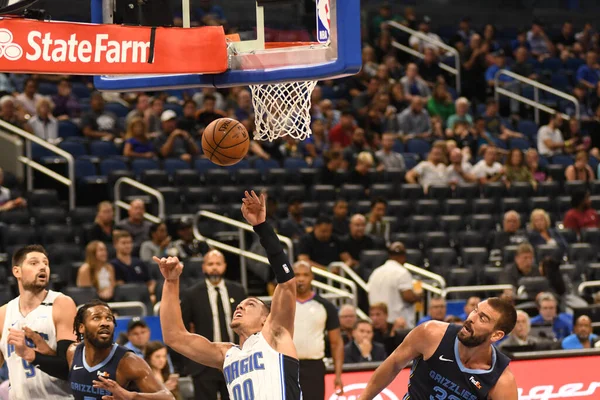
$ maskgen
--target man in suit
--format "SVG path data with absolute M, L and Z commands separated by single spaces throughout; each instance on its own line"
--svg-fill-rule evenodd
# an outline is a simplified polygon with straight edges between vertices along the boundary
M 353 340 L 346 345 L 344 349 L 344 363 L 355 363 L 375 361 L 384 361 L 387 356 L 385 348 L 382 344 L 373 341 L 373 326 L 367 321 L 361 320 L 356 323 L 353 332 Z
M 226 264 L 223 254 L 217 250 L 210 250 L 204 257 L 202 268 L 205 279 L 184 291 L 181 296 L 181 302 L 183 321 L 189 331 L 201 335 L 214 342 L 237 342 L 229 323 L 236 307 L 247 296 L 245 290 L 240 284 L 224 279 Z M 228 400 L 229 396 L 223 374 L 218 370 L 187 360 L 186 371 L 193 377 L 193 381 L 196 399 L 209 400 L 216 400 L 219 392 L 222 400 Z

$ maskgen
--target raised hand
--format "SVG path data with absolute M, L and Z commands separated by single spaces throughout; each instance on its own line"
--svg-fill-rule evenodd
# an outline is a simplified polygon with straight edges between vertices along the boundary
M 154 256 L 153 259 L 158 265 L 162 275 L 166 281 L 174 281 L 178 280 L 183 270 L 183 265 L 177 257 L 164 257 L 159 259 L 158 257 Z
M 102 399 L 105 400 L 129 400 L 133 399 L 136 393 L 130 392 L 121 387 L 118 383 L 111 379 L 104 378 L 103 376 L 98 376 L 98 380 L 93 380 L 93 388 L 100 388 L 108 391 L 113 395 L 103 396 Z
M 260 224 L 266 220 L 266 202 L 265 195 L 261 193 L 260 197 L 253 191 L 249 192 L 245 190 L 245 196 L 242 200 L 243 203 L 241 209 L 243 215 L 247 222 L 251 225 L 255 226 Z
M 27 346 L 25 334 L 23 330 L 17 329 L 9 328 L 9 333 L 7 339 L 7 344 L 14 346 L 15 352 L 18 356 L 27 361 L 30 362 L 35 358 L 35 351 L 31 348 Z

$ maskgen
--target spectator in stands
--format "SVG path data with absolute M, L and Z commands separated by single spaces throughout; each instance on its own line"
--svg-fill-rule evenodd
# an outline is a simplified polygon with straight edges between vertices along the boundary
M 539 155 L 536 149 L 531 148 L 526 151 L 525 155 L 525 159 L 526 165 L 530 171 L 533 178 L 538 182 L 544 182 L 546 179 L 546 173 L 545 169 L 539 163 Z
M 142 92 L 137 95 L 136 101 L 136 107 L 128 113 L 125 119 L 126 126 L 129 126 L 132 119 L 136 117 L 144 119 L 150 107 L 150 97 L 146 93 Z
M 433 49 L 437 53 L 440 49 L 436 45 L 431 42 L 423 40 L 422 38 L 416 35 L 411 35 L 409 39 L 409 43 L 410 47 L 422 53 L 424 52 L 425 48 L 429 48 Z M 430 24 L 431 20 L 428 16 L 424 16 L 422 20 L 419 23 L 418 29 L 420 33 L 437 42 L 443 42 L 437 34 L 430 32 Z
M 512 40 L 511 43 L 511 48 L 513 52 L 517 49 L 521 47 L 524 47 L 528 52 L 531 51 L 531 46 L 528 41 L 527 38 L 527 31 L 523 29 L 521 29 L 517 32 L 517 36 L 516 39 Z
M 120 222 L 117 226 L 117 228 L 129 232 L 134 242 L 134 246 L 139 248 L 142 242 L 146 240 L 149 236 L 149 231 L 152 224 L 144 219 L 145 209 L 145 203 L 140 199 L 135 199 L 130 203 L 130 207 L 128 211 L 128 218 Z
M 595 176 L 594 172 L 588 163 L 589 159 L 588 153 L 585 151 L 579 151 L 576 155 L 574 164 L 568 166 L 565 171 L 565 176 L 567 181 L 579 181 L 590 182 L 595 180 Z
M 405 97 L 404 86 L 399 82 L 397 82 L 392 86 L 390 95 L 391 95 L 390 101 L 392 106 L 396 108 L 399 113 L 405 110 L 409 105 L 408 99 Z
M 203 101 L 202 106 L 196 113 L 196 120 L 203 126 L 207 126 L 215 120 L 220 118 L 227 117 L 227 114 L 223 111 L 217 108 L 216 107 L 216 97 L 211 94 L 205 94 Z M 192 104 L 188 104 L 188 106 L 191 109 Z
M 447 311 L 446 300 L 441 297 L 432 297 L 429 302 L 428 309 L 428 314 L 420 319 L 417 324 L 418 325 L 431 320 L 440 321 L 444 321 L 447 315 L 446 313 Z
M 600 292 L 596 292 L 593 296 L 593 304 L 600 304 Z
M 373 77 L 368 80 L 366 89 L 352 99 L 352 106 L 353 110 L 357 111 L 359 115 L 363 116 L 366 115 L 370 104 L 371 104 L 376 97 L 380 90 L 380 82 L 377 78 Z
M 419 63 L 418 70 L 422 79 L 427 83 L 430 88 L 432 88 L 437 84 L 445 81 L 443 72 L 439 65 L 438 66 L 439 61 L 435 50 L 431 48 L 425 48 L 424 52 L 424 56 L 423 60 Z
M 95 92 L 91 94 L 90 103 L 91 110 L 82 115 L 81 126 L 84 135 L 91 139 L 96 139 L 111 140 L 121 135 L 121 130 L 118 123 L 117 116 L 113 113 L 105 110 L 105 102 L 100 92 Z
M 563 339 L 561 343 L 563 349 L 582 349 L 593 348 L 593 344 L 598 338 L 598 336 L 592 332 L 592 323 L 590 318 L 585 315 L 581 315 L 575 322 L 573 333 Z
M 370 32 L 371 38 L 375 38 L 379 36 L 386 28 L 386 23 L 391 20 L 395 21 L 400 22 L 401 19 L 399 15 L 393 13 L 390 4 L 386 2 L 381 5 L 378 10 L 378 14 L 374 16 L 371 20 L 370 27 Z
M 183 115 L 180 117 L 178 117 L 177 124 L 177 128 L 190 133 L 190 135 L 196 139 L 200 139 L 202 131 L 205 126 L 196 118 L 197 111 L 197 105 L 195 101 L 191 99 L 189 99 L 184 102 L 183 107 Z M 209 102 L 210 105 L 210 99 Z
M 564 108 L 564 112 L 568 115 L 573 118 L 579 118 L 580 121 L 588 123 L 594 118 L 594 111 L 591 107 L 591 103 L 589 93 L 590 90 L 582 83 L 578 83 L 573 89 L 572 95 L 578 100 L 579 110 L 577 110 L 574 103 L 569 102 Z M 579 112 L 579 115 L 576 113 Z M 600 74 L 600 68 L 599 71 Z
M 306 220 L 303 216 L 303 209 L 302 200 L 298 198 L 291 198 L 288 203 L 288 216 L 286 220 L 281 221 L 279 233 L 284 236 L 294 239 L 298 239 L 302 236 L 311 231 L 311 220 Z
M 363 66 L 362 67 L 365 74 L 367 78 L 373 77 L 376 75 L 378 66 L 377 57 L 375 50 L 371 45 L 365 45 L 362 50 L 362 62 Z
M 511 66 L 510 70 L 515 73 L 529 78 L 530 79 L 537 80 L 537 74 L 535 74 L 532 64 L 529 61 L 528 63 L 529 53 L 526 47 L 518 47 L 514 52 L 515 59 L 515 63 Z
M 24 198 L 20 197 L 13 198 L 13 193 L 12 195 L 11 190 L 3 186 L 4 180 L 4 171 L 0 167 L 0 212 L 10 211 L 14 209 L 26 207 L 27 206 L 27 202 Z
M 385 170 L 394 169 L 399 169 L 404 170 L 406 166 L 404 158 L 401 153 L 395 152 L 393 149 L 396 138 L 396 134 L 387 132 L 382 135 L 381 144 L 381 149 L 376 152 L 375 155 L 378 161 L 383 166 Z
M 347 235 L 349 231 L 348 208 L 349 209 L 347 200 L 342 199 L 337 199 L 334 204 L 333 209 L 333 215 L 332 219 L 333 227 L 333 232 L 335 236 L 341 237 Z
M 362 320 L 357 322 L 353 331 L 353 341 L 347 344 L 344 349 L 344 362 L 349 364 L 354 363 L 380 361 L 384 361 L 387 356 L 385 351 L 385 347 L 381 344 L 373 341 L 373 326 L 367 321 Z
M 25 117 L 25 112 L 20 106 L 17 108 L 14 97 L 10 95 L 4 95 L 0 100 L 0 119 L 8 123 L 32 133 L 34 132 L 31 127 L 28 123 Z
M 76 282 L 77 287 L 93 287 L 96 291 L 99 298 L 104 301 L 110 301 L 113 297 L 116 283 L 114 267 L 108 261 L 108 253 L 106 245 L 100 241 L 94 240 L 86 245 L 86 252 L 85 263 L 78 268 Z
M 529 316 L 524 310 L 517 310 L 517 317 L 515 327 L 505 340 L 500 343 L 498 347 L 501 351 L 505 348 L 517 346 L 536 345 L 540 344 L 544 339 L 530 335 L 531 325 Z
M 368 194 L 368 188 L 371 183 L 369 172 L 376 162 L 372 154 L 368 151 L 364 151 L 359 153 L 356 159 L 356 163 L 355 167 L 351 170 L 347 179 L 347 183 L 362 185 L 365 189 L 365 193 Z
M 150 132 L 151 136 L 157 136 L 161 129 L 161 117 L 164 110 L 164 102 L 162 98 L 157 96 L 151 100 L 150 104 L 150 108 L 146 110 L 144 118 L 145 118 L 148 128 L 148 132 Z
M 342 149 L 350 145 L 352 138 L 353 133 L 357 128 L 354 116 L 350 111 L 343 111 L 341 117 L 340 122 L 331 128 L 329 132 L 329 141 L 333 149 Z
M 546 58 L 550 57 L 554 49 L 553 44 L 546 34 L 544 30 L 543 24 L 539 21 L 534 21 L 532 25 L 531 29 L 527 34 L 527 40 L 531 47 L 531 54 L 541 62 Z
M 340 250 L 339 259 L 354 269 L 358 269 L 360 255 L 363 250 L 371 250 L 377 247 L 373 236 L 366 234 L 367 219 L 361 214 L 354 214 L 350 219 L 349 231 L 348 235 L 340 239 Z
M 87 233 L 86 236 L 87 242 L 97 240 L 106 244 L 114 242 L 112 236 L 114 225 L 114 211 L 112 203 L 108 201 L 101 201 L 97 207 L 97 213 L 94 222 L 94 224 Z
M 433 89 L 432 96 L 428 99 L 427 104 L 427 110 L 431 117 L 438 116 L 444 121 L 447 121 L 449 117 L 455 113 L 455 105 L 453 101 L 450 92 L 448 91 L 445 83 L 437 83 Z
M 588 228 L 595 228 L 600 226 L 600 220 L 597 212 L 591 206 L 590 195 L 588 191 L 577 191 L 572 193 L 571 198 L 571 204 L 572 208 L 568 210 L 564 217 L 563 224 L 565 228 L 574 230 L 575 232 L 579 234 L 581 229 Z
M 486 131 L 493 135 L 496 140 L 506 141 L 511 138 L 522 138 L 523 136 L 521 133 L 515 132 L 507 128 L 499 115 L 498 103 L 492 97 L 486 101 L 486 110 L 484 116 Z
M 450 164 L 446 168 L 447 178 L 448 182 L 454 189 L 459 184 L 474 182 L 477 180 L 471 172 L 472 170 L 472 166 L 465 158 L 460 148 L 455 148 L 450 151 Z
M 29 119 L 29 124 L 33 130 L 33 133 L 37 136 L 51 143 L 55 143 L 59 140 L 58 122 L 51 113 L 53 106 L 50 100 L 45 97 L 41 97 L 36 108 L 36 114 Z
M 483 42 L 480 34 L 472 34 L 469 45 L 462 54 L 461 61 L 462 66 L 461 73 L 463 85 L 462 95 L 466 97 L 472 101 L 476 100 L 481 102 L 485 101 L 486 91 L 486 84 L 484 74 L 487 67 L 486 57 L 489 52 L 489 45 Z
M 384 240 L 386 244 L 389 243 L 391 229 L 390 222 L 384 219 L 386 215 L 388 203 L 386 199 L 382 197 L 378 197 L 371 201 L 371 210 L 366 216 L 367 222 L 366 229 L 366 233 L 382 239 Z
M 388 321 L 388 308 L 386 304 L 382 302 L 374 303 L 369 305 L 369 317 L 371 320 L 373 327 L 373 341 L 380 343 L 385 346 L 386 340 L 394 335 L 393 328 L 394 324 Z
M 470 296 L 465 303 L 464 308 L 463 307 L 464 312 L 458 316 L 462 321 L 465 321 L 473 310 L 474 310 L 481 301 L 481 298 L 477 296 Z
M 156 286 L 156 281 L 151 278 L 147 265 L 139 259 L 132 256 L 133 246 L 132 238 L 129 232 L 122 230 L 115 230 L 113 234 L 113 244 L 116 251 L 116 258 L 110 261 L 115 270 L 115 278 L 118 285 L 126 283 L 146 283 L 152 304 L 156 302 L 155 290 Z
M 245 120 L 249 120 L 253 114 L 253 110 L 252 101 L 251 95 L 249 91 L 244 89 L 239 92 L 237 98 L 237 107 L 235 111 L 235 117 L 238 121 L 242 122 Z
M 523 182 L 530 183 L 533 187 L 535 189 L 537 185 L 537 181 L 532 177 L 530 169 L 525 165 L 523 152 L 519 148 L 514 148 L 509 151 L 505 164 L 506 182 L 509 187 L 512 182 Z
M 469 45 L 468 44 L 472 35 L 476 33 L 471 27 L 471 21 L 470 17 L 463 17 L 459 23 L 459 28 L 456 32 L 454 37 L 451 41 L 451 43 L 455 43 L 459 41 L 465 45 Z
M 586 54 L 585 59 L 586 63 L 578 68 L 576 75 L 576 82 L 583 85 L 591 90 L 595 89 L 598 84 L 600 80 L 600 66 L 597 60 L 597 54 L 595 50 L 589 50 Z
M 153 374 L 157 379 L 160 382 L 164 383 L 165 387 L 170 391 L 176 400 L 181 400 L 181 396 L 179 392 L 179 374 L 172 374 L 168 361 L 168 353 L 167 348 L 161 341 L 151 341 L 146 346 L 144 354 L 144 358 L 152 370 Z
M 329 264 L 340 259 L 340 243 L 338 238 L 333 235 L 333 227 L 331 219 L 325 215 L 321 215 L 317 219 L 311 232 L 304 235 L 300 238 L 300 242 L 298 246 L 298 260 L 306 262 L 313 266 L 326 270 Z
M 456 100 L 455 105 L 456 113 L 450 116 L 446 122 L 447 131 L 451 131 L 454 130 L 455 124 L 458 122 L 466 122 L 470 128 L 473 124 L 473 118 L 468 112 L 470 105 L 468 99 L 464 97 L 461 97 Z
M 158 150 L 159 154 L 164 158 L 168 158 L 175 157 L 187 162 L 191 162 L 192 158 L 200 152 L 199 147 L 191 135 L 187 132 L 177 128 L 177 116 L 175 112 L 171 110 L 166 110 L 161 114 L 162 130 L 160 136 L 156 139 L 155 146 Z
M 320 168 L 319 173 L 319 178 L 318 183 L 326 185 L 339 185 L 339 182 L 337 178 L 338 171 L 344 167 L 344 161 L 342 155 L 340 151 L 335 151 L 329 150 L 323 155 L 324 165 Z
M 37 103 L 43 98 L 45 97 L 38 93 L 37 94 L 38 85 L 35 79 L 30 77 L 25 80 L 24 87 L 24 91 L 16 96 L 16 100 L 26 113 L 32 116 L 36 115 L 37 109 Z
M 563 133 L 563 138 L 565 141 L 565 153 L 572 154 L 582 151 L 588 151 L 592 144 L 592 139 L 590 135 L 584 134 L 581 131 L 580 121 L 576 117 L 571 117 L 568 122 L 568 126 Z M 589 154 L 597 157 L 595 158 L 600 158 L 596 149 L 592 149 Z
M 521 217 L 515 210 L 508 210 L 503 217 L 503 222 L 502 231 L 498 232 L 494 234 L 492 243 L 490 247 L 493 250 L 501 251 L 505 247 L 511 245 L 519 245 L 527 242 L 526 232 L 521 229 Z
M 510 284 L 517 289 L 519 280 L 524 277 L 535 277 L 540 276 L 539 269 L 534 267 L 534 248 L 528 243 L 521 243 L 517 249 L 514 258 L 514 263 L 506 265 L 499 279 L 499 283 L 504 284 Z
M 448 177 L 446 167 L 443 161 L 444 154 L 441 148 L 433 145 L 428 155 L 427 161 L 422 161 L 407 173 L 405 178 L 408 183 L 417 183 L 417 179 L 426 193 L 429 186 L 433 184 L 444 185 L 448 183 Z
M 409 63 L 406 68 L 406 72 L 405 77 L 401 78 L 400 82 L 403 86 L 405 96 L 408 101 L 411 101 L 415 96 L 420 97 L 426 98 L 430 96 L 431 92 L 429 87 L 427 83 L 421 78 L 419 74 L 419 70 L 417 64 L 413 63 Z
M 479 181 L 480 184 L 485 184 L 491 182 L 503 181 L 505 178 L 505 168 L 497 161 L 497 149 L 493 146 L 488 146 L 485 151 L 484 158 L 475 164 L 471 172 Z
M 66 120 L 76 118 L 81 114 L 81 106 L 79 101 L 75 95 L 72 92 L 71 84 L 68 79 L 64 78 L 59 81 L 57 88 L 57 94 L 52 95 L 51 99 L 54 104 L 53 115 L 59 120 Z
M 144 352 L 150 340 L 151 331 L 149 327 L 144 319 L 139 317 L 133 317 L 129 322 L 127 326 L 127 341 L 124 346 L 133 351 L 132 352 L 141 357 L 144 357 Z
M 171 248 L 167 250 L 169 255 L 172 255 L 184 260 L 193 257 L 201 257 L 209 251 L 209 248 L 205 241 L 197 240 L 194 236 L 192 226 L 192 221 L 188 218 L 183 218 L 178 223 L 176 232 L 178 237 L 178 239 L 171 243 Z
M 413 288 L 413 278 L 411 274 L 403 265 L 406 261 L 406 250 L 404 244 L 400 242 L 394 242 L 388 248 L 388 260 L 381 266 L 375 269 L 370 275 L 368 281 L 369 304 L 383 303 L 387 305 L 389 311 L 388 318 L 388 322 L 392 323 L 399 318 L 404 318 L 408 327 L 415 327 L 415 311 L 414 304 L 422 300 L 422 291 Z
M 531 326 L 550 324 L 556 339 L 561 340 L 566 337 L 571 333 L 573 325 L 569 318 L 563 314 L 559 315 L 557 309 L 558 302 L 552 293 L 542 292 L 537 296 L 536 300 L 540 314 L 531 319 Z
M 350 169 L 354 168 L 357 158 L 360 153 L 365 151 L 370 153 L 370 151 L 365 135 L 365 131 L 361 128 L 356 128 L 352 135 L 352 142 L 343 151 L 343 156 L 345 161 Z
M 413 96 L 412 98 L 410 107 L 406 109 L 397 115 L 397 122 L 399 130 L 403 140 L 409 140 L 413 138 L 428 138 L 431 134 L 431 125 L 430 116 L 424 108 L 424 99 L 418 96 Z
M 155 147 L 149 139 L 145 120 L 141 117 L 134 116 L 129 120 L 125 137 L 125 142 L 123 152 L 124 156 L 132 158 L 152 158 L 156 157 Z
M 494 25 L 489 23 L 484 26 L 483 31 L 483 41 L 488 44 L 489 50 L 492 52 L 498 52 L 501 48 L 499 43 L 496 39 L 496 29 Z
M 553 40 L 553 42 L 556 47 L 558 51 L 569 50 L 574 45 L 576 41 L 573 27 L 573 23 L 570 21 L 565 21 L 562 26 L 560 32 Z
M 340 307 L 338 315 L 339 316 L 341 333 L 344 345 L 348 344 L 352 339 L 352 332 L 357 321 L 357 316 L 356 309 L 353 305 L 345 304 Z
M 300 144 L 303 150 L 305 160 L 311 165 L 317 158 L 322 156 L 328 150 L 329 146 L 325 123 L 321 119 L 316 119 L 311 122 L 312 135 Z
M 151 263 L 154 256 L 161 258 L 167 256 L 167 250 L 171 242 L 171 238 L 168 234 L 167 228 L 165 223 L 156 223 L 151 225 L 149 232 L 149 236 L 150 240 L 147 240 L 142 243 L 140 249 L 140 259 L 147 263 Z
M 533 246 L 544 245 L 549 245 L 560 246 L 564 251 L 568 245 L 565 240 L 555 229 L 551 228 L 551 222 L 549 214 L 544 209 L 535 209 L 531 212 L 530 221 L 529 241 Z

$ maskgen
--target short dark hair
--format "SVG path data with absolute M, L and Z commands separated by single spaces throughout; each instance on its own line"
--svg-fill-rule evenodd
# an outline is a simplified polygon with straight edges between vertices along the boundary
M 160 226 L 164 224 L 164 222 L 158 222 L 160 223 L 155 223 L 150 226 L 149 231 L 149 237 L 152 238 L 152 235 L 157 231 Z
M 486 101 L 486 106 L 495 105 L 499 104 L 498 103 L 495 99 L 496 98 L 488 98 Z
M 381 203 L 385 205 L 387 208 L 388 203 L 386 199 L 382 197 L 378 197 L 374 199 L 373 199 L 371 203 L 371 208 L 372 208 L 376 205 Z
M 37 79 L 33 78 L 34 77 L 31 77 L 27 78 L 24 82 L 23 87 L 27 86 L 28 83 L 33 82 L 37 87 L 38 83 Z
M 496 311 L 500 313 L 500 317 L 496 323 L 495 328 L 504 332 L 505 335 L 509 334 L 514 328 L 516 324 L 517 316 L 516 310 L 514 306 L 510 303 L 500 298 L 496 297 L 492 297 L 487 299 L 487 303 Z
M 361 319 L 359 320 L 357 320 L 353 327 L 353 330 L 357 329 L 359 325 L 363 324 L 367 324 L 372 327 L 372 325 L 369 321 Z
M 39 252 L 43 254 L 48 258 L 48 253 L 42 245 L 35 244 L 31 245 L 28 245 L 24 247 L 20 248 L 14 252 L 12 259 L 12 266 L 20 266 L 23 262 L 28 254 L 34 252 Z
M 212 94 L 205 94 L 203 100 L 203 101 L 210 100 L 217 102 L 216 101 L 216 97 Z
M 77 311 L 76 316 L 74 320 L 73 329 L 78 341 L 83 341 L 83 334 L 79 333 L 78 330 L 79 325 L 84 323 L 84 319 L 86 311 L 91 308 L 97 306 L 104 306 L 108 308 L 111 312 L 113 312 L 109 305 L 105 302 L 99 299 L 95 299 L 81 306 Z M 116 325 L 116 319 L 115 321 L 115 327 Z
M 577 190 L 572 193 L 571 198 L 571 205 L 573 208 L 577 208 L 581 205 L 585 198 L 589 193 L 587 190 Z
M 263 310 L 268 316 L 270 313 L 270 305 L 265 302 L 259 298 L 254 296 L 250 296 L 249 299 L 254 299 L 261 303 L 263 306 Z
M 331 218 L 327 215 L 321 214 L 323 215 L 319 215 L 315 222 L 315 226 L 323 224 L 331 224 L 333 223 Z
M 190 99 L 186 100 L 183 104 L 184 109 L 188 104 L 193 104 L 195 108 L 196 106 L 197 108 L 197 104 L 193 99 Z

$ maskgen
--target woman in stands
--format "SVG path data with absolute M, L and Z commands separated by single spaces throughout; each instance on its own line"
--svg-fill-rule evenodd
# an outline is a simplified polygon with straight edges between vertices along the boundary
M 140 249 L 140 259 L 145 262 L 150 263 L 154 256 L 161 258 L 167 256 L 167 249 L 171 242 L 171 236 L 168 235 L 168 231 L 165 223 L 160 223 L 158 224 L 154 224 L 150 227 L 149 234 L 149 240 L 142 242 Z
M 554 229 L 550 228 L 551 224 L 551 220 L 549 215 L 544 209 L 534 209 L 531 214 L 530 218 L 529 235 L 529 241 L 533 246 L 544 245 L 550 245 L 559 246 L 563 251 L 567 249 L 567 244 L 564 238 Z
M 523 152 L 520 149 L 517 148 L 510 150 L 505 163 L 505 171 L 507 180 L 507 184 L 515 182 L 527 182 L 531 184 L 535 189 L 537 183 L 533 177 L 529 168 L 525 165 Z
M 108 258 L 108 252 L 105 244 L 100 241 L 92 241 L 86 247 L 86 259 L 84 264 L 78 269 L 76 285 L 79 287 L 95 287 L 99 298 L 105 301 L 110 301 L 113 297 L 115 285 L 115 274 L 113 266 L 107 262 Z
M 127 130 L 125 138 L 125 144 L 123 152 L 123 156 L 134 158 L 153 158 L 157 156 L 154 146 L 149 139 L 146 124 L 143 118 L 137 117 L 133 117 L 130 121 L 127 127 Z
M 579 151 L 576 155 L 574 164 L 567 167 L 565 171 L 565 176 L 567 181 L 580 181 L 589 182 L 595 179 L 594 172 L 588 163 L 589 161 L 589 157 L 587 151 Z
M 537 183 L 546 181 L 547 175 L 545 169 L 540 165 L 539 160 L 539 155 L 536 149 L 531 148 L 526 152 L 525 157 L 525 162 L 527 167 L 531 173 L 532 177 L 534 178 Z
M 170 390 L 174 397 L 178 400 L 182 398 L 179 392 L 179 388 L 178 384 L 179 378 L 179 374 L 170 374 L 170 369 L 167 360 L 167 348 L 161 341 L 151 341 L 145 346 L 144 357 L 145 360 L 151 368 L 154 375 L 159 381 L 164 383 L 168 390 Z
M 113 205 L 108 201 L 103 201 L 98 204 L 96 218 L 95 216 L 94 224 L 87 233 L 86 238 L 88 243 L 89 242 L 96 240 L 112 245 L 112 234 L 114 227 L 114 220 L 113 222 L 114 214 Z

